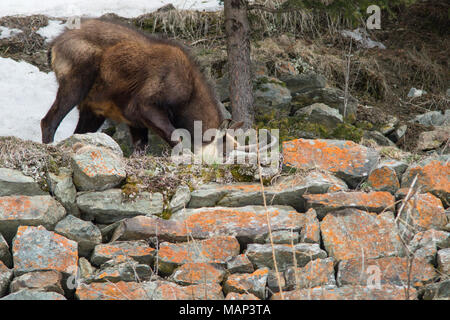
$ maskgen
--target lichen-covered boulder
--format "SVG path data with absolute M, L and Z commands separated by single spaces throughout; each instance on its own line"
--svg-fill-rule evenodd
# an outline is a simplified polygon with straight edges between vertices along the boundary
M 60 221 L 66 214 L 64 207 L 51 197 L 52 196 L 12 196 L 0 197 L 0 232 L 9 243 L 14 236 L 19 226 L 37 226 L 41 225 L 51 231 L 59 220 Z
M 350 259 L 363 256 L 367 258 L 375 258 L 389 256 L 401 256 L 403 253 L 403 248 L 396 227 L 393 214 L 390 212 L 385 212 L 378 215 L 376 214 L 354 209 L 346 209 L 328 213 L 322 221 L 320 225 L 323 242 L 327 253 L 338 261 Z
M 37 227 L 29 226 L 21 226 L 18 230 L 13 242 L 14 273 L 18 276 L 28 272 L 47 270 L 54 270 L 62 273 L 66 276 L 75 276 L 77 271 L 78 252 L 77 247 L 77 243 L 53 232 L 48 231 L 42 226 Z
M 351 141 L 318 139 L 314 140 L 304 139 L 296 139 L 298 140 L 287 141 L 283 142 L 283 159 L 285 165 L 302 170 L 307 170 L 313 168 L 318 168 L 331 172 L 348 183 L 351 187 L 355 187 L 360 183 L 362 179 L 366 178 L 377 163 L 379 158 L 379 154 L 376 150 L 363 146 L 357 144 Z
M 76 202 L 80 210 L 94 219 L 97 223 L 108 224 L 127 218 L 134 217 L 140 215 L 145 215 L 162 214 L 164 203 L 163 197 L 161 193 L 156 193 L 142 192 L 133 200 L 126 199 L 121 189 L 111 189 L 105 191 L 89 192 L 83 193 L 78 196 Z
M 71 157 L 73 171 L 73 181 L 78 190 L 83 191 L 97 191 L 106 190 L 118 186 L 126 177 L 126 171 L 122 159 L 109 149 L 98 147 L 88 145 L 80 148 Z
M 38 182 L 35 182 L 33 178 L 26 176 L 21 172 L 17 170 L 10 169 L 4 168 L 0 168 L 0 197 L 4 196 L 19 195 L 33 196 L 40 195 L 45 195 L 49 193 L 44 191 L 39 187 Z
M 450 205 L 450 155 L 442 155 L 438 156 L 433 156 L 425 159 L 414 165 L 411 165 L 405 172 L 402 177 L 401 188 L 409 188 L 412 184 L 416 176 L 418 177 L 416 182 L 415 187 L 421 187 L 421 192 L 429 192 L 440 198 L 443 203 L 447 206 Z

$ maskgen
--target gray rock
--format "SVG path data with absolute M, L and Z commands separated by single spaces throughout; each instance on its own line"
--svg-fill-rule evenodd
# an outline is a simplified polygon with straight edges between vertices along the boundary
M 293 267 L 288 268 L 285 272 L 286 284 L 286 289 L 291 290 L 305 288 L 311 288 L 319 286 L 335 287 L 336 283 L 334 265 L 334 258 L 327 258 L 325 259 L 318 259 L 311 261 L 304 267 L 299 268 Z
M 419 288 L 428 283 L 435 281 L 437 274 L 433 265 L 420 258 L 414 258 L 413 263 L 406 257 L 386 257 L 375 259 L 365 259 L 362 257 L 346 260 L 339 262 L 336 278 L 339 287 L 349 285 L 374 286 L 380 285 L 407 286 L 409 281 L 410 287 Z
M 450 137 L 450 125 L 446 127 L 435 127 L 436 130 L 423 132 L 420 133 L 417 142 L 417 150 L 422 151 L 427 151 L 437 149 L 449 141 Z
M 419 115 L 414 118 L 413 121 L 421 124 L 427 126 L 450 126 L 450 109 L 447 109 L 444 114 L 442 112 L 438 111 L 431 111 L 424 114 Z
M 325 88 L 326 84 L 326 78 L 322 75 L 311 72 L 309 73 L 304 73 L 297 75 L 290 75 L 282 76 L 281 79 L 285 83 L 287 87 L 291 92 L 292 95 L 299 93 L 304 93 L 316 89 Z
M 408 167 L 408 164 L 402 161 L 389 159 L 390 160 L 385 160 L 381 161 L 377 167 L 378 168 L 386 167 L 390 168 L 394 170 L 397 176 L 397 177 L 401 177 Z
M 142 241 L 117 241 L 107 244 L 100 244 L 96 246 L 92 254 L 91 259 L 91 263 L 96 266 L 100 266 L 110 260 L 115 259 L 121 256 L 128 257 L 142 264 L 151 265 L 154 259 L 155 249 L 151 248 L 146 241 L 140 240 Z
M 39 186 L 34 180 L 33 178 L 26 176 L 21 172 L 17 170 L 10 169 L 4 168 L 0 168 L 0 197 L 4 196 L 17 195 L 25 195 L 29 196 L 42 195 L 48 195 L 48 193 L 43 191 Z
M 101 243 L 102 239 L 101 233 L 98 227 L 91 222 L 82 220 L 71 215 L 69 215 L 55 225 L 55 232 L 69 239 L 76 241 L 78 244 L 78 250 L 80 256 L 88 257 L 96 245 Z
M 447 279 L 442 281 L 425 286 L 421 291 L 423 293 L 422 298 L 424 300 L 449 300 L 450 298 L 450 279 Z
M 353 191 L 355 192 L 338 192 L 316 195 L 303 195 L 307 201 L 307 208 L 313 208 L 316 212 L 317 216 L 321 219 L 327 215 L 327 213 L 348 208 L 363 210 L 379 213 L 384 211 L 388 208 L 394 209 L 395 205 L 395 197 L 388 192 L 379 192 L 375 191 L 369 192 Z
M 50 196 L 12 196 L 8 197 L 0 197 L 0 232 L 9 243 L 16 233 L 18 226 L 37 226 L 41 225 L 51 231 L 59 220 L 60 221 L 66 214 L 64 207 Z
M 120 147 L 115 140 L 108 135 L 104 133 L 100 132 L 94 132 L 96 133 L 75 134 L 68 138 L 58 143 L 58 146 L 62 146 L 71 147 L 80 142 L 83 145 L 92 145 L 92 146 L 108 148 L 120 157 L 122 157 L 123 153 Z
M 273 245 L 277 265 L 279 271 L 284 271 L 289 267 L 294 266 L 293 256 L 295 255 L 296 261 L 298 267 L 303 267 L 310 261 L 320 258 L 322 259 L 327 257 L 327 253 L 320 248 L 319 244 L 298 243 L 293 246 L 278 244 Z M 249 244 L 245 252 L 250 261 L 258 268 L 262 268 L 267 267 L 274 270 L 274 263 L 272 253 L 272 244 Z
M 409 188 L 417 174 L 418 178 L 415 187 L 421 187 L 421 192 L 429 192 L 440 198 L 444 206 L 447 207 L 450 205 L 450 191 L 449 187 L 450 183 L 450 176 L 448 175 L 448 171 L 450 159 L 450 155 L 433 155 L 417 163 L 410 165 L 403 175 L 401 181 L 401 188 Z
M 271 293 L 275 293 L 280 291 L 280 287 L 281 285 L 281 290 L 286 291 L 287 289 L 285 276 L 285 272 L 278 272 L 278 275 L 274 270 L 270 270 L 269 273 L 267 280 L 267 287 Z
M 305 208 L 305 201 L 301 196 L 306 192 L 311 194 L 320 193 L 325 193 L 332 188 L 342 190 L 348 190 L 346 183 L 330 174 L 317 171 L 311 171 L 305 177 L 293 176 L 281 179 L 272 186 L 265 187 L 265 196 L 268 205 L 288 205 L 292 206 L 297 210 L 302 212 Z M 248 205 L 263 205 L 263 199 L 259 183 L 241 183 L 231 185 L 207 184 L 192 192 L 191 199 L 188 205 L 189 208 L 194 208 L 218 206 L 237 207 Z
M 86 258 L 82 257 L 80 257 L 78 261 L 78 270 L 80 278 L 84 280 L 85 279 L 89 278 L 95 274 L 96 268 L 94 268 Z
M 283 82 L 275 78 L 267 77 L 265 76 L 257 78 L 256 90 L 254 92 L 255 104 L 259 107 L 280 108 L 286 106 L 288 106 L 292 99 L 290 91 L 286 88 Z
M 121 158 L 110 149 L 91 146 L 84 146 L 76 151 L 76 153 L 71 157 L 72 165 L 74 171 L 73 176 L 73 181 L 78 190 L 83 191 L 99 191 L 117 187 L 126 177 L 125 168 Z
M 390 115 L 386 116 L 388 117 L 387 121 L 379 127 L 379 131 L 384 135 L 388 135 L 389 134 L 395 130 L 395 126 L 397 125 L 399 121 L 398 118 L 392 115 Z
M 331 172 L 336 176 L 344 180 L 351 187 L 356 188 L 362 180 L 366 178 L 370 172 L 377 164 L 380 156 L 377 150 L 357 144 L 351 141 L 341 140 L 315 139 L 316 140 L 301 139 L 283 142 L 283 149 L 284 165 L 306 171 L 313 169 Z
M 325 249 L 329 255 L 338 261 L 351 259 L 364 255 L 365 258 L 376 258 L 390 256 L 402 256 L 404 253 L 403 247 L 399 239 L 394 216 L 392 212 L 384 212 L 377 215 L 360 210 L 352 209 L 329 212 L 322 221 L 320 226 L 322 238 Z M 355 226 L 364 226 L 363 230 Z
M 294 95 L 293 102 L 300 106 L 307 106 L 316 103 L 323 103 L 332 108 L 338 109 L 340 114 L 345 117 L 354 117 L 356 114 L 358 104 L 358 100 L 350 95 L 349 94 L 348 100 L 347 107 L 345 107 L 345 94 L 342 90 L 335 88 L 318 88 Z
M 226 261 L 239 254 L 240 247 L 238 242 L 235 237 L 219 236 L 203 240 L 179 243 L 174 243 L 164 242 L 160 244 L 156 259 L 159 272 L 164 275 L 170 275 L 178 267 L 186 263 L 215 263 L 221 266 L 226 266 Z
M 34 290 L 25 289 L 14 293 L 12 293 L 0 299 L 1 300 L 67 300 L 64 296 L 58 293 L 54 292 L 48 292 L 36 290 Z
M 390 139 L 395 142 L 399 141 L 405 134 L 407 130 L 407 125 L 405 124 L 406 125 L 402 125 L 395 129 L 389 136 Z
M 112 123 L 110 128 L 107 130 L 111 132 L 113 131 L 112 139 L 117 143 L 118 143 L 124 156 L 128 157 L 129 156 L 134 152 L 134 146 L 132 141 L 132 137 L 128 125 L 125 123 Z
M 143 192 L 139 193 L 136 199 L 132 200 L 126 200 L 121 189 L 111 189 L 106 191 L 96 192 L 91 192 L 80 194 L 77 198 L 76 203 L 81 211 L 90 215 L 94 218 L 97 223 L 106 224 L 113 223 L 122 219 L 142 215 L 151 215 L 163 213 L 163 196 L 159 193 L 153 193 Z
M 244 293 L 250 293 L 256 296 L 261 299 L 266 299 L 266 289 L 267 279 L 270 271 L 266 268 L 262 268 L 257 270 L 251 274 L 233 274 L 228 277 L 228 279 L 224 282 L 223 289 L 226 295 L 231 292 Z
M 54 270 L 62 273 L 66 276 L 75 276 L 77 272 L 77 264 L 78 256 L 77 243 L 53 232 L 47 231 L 43 226 L 35 227 L 24 227 L 20 226 L 18 230 L 17 234 L 13 242 L 13 249 L 14 271 L 15 275 L 19 276 L 25 273 L 29 272 L 45 270 Z
M 380 146 L 395 146 L 395 144 L 388 138 L 384 136 L 381 132 L 375 131 L 365 131 L 363 135 L 364 139 L 369 139 L 373 140 Z
M 0 233 L 0 261 L 1 261 L 9 268 L 13 267 L 12 266 L 12 257 L 10 252 L 8 243 L 6 241 Z
M 320 243 L 320 224 L 317 215 L 316 211 L 314 209 L 310 208 L 305 214 L 305 225 L 301 230 L 299 237 L 299 242 L 312 243 Z
M 437 252 L 437 262 L 439 270 L 445 275 L 450 275 L 450 248 L 444 248 L 446 249 L 442 249 Z
M 438 250 L 442 248 L 446 248 L 450 247 L 450 233 L 440 230 L 430 229 L 416 234 L 413 239 L 409 242 L 408 246 L 411 252 L 413 252 L 415 257 L 422 258 L 426 261 L 436 266 L 436 255 Z
M 290 206 L 268 206 L 267 209 L 263 206 L 246 206 L 233 208 L 224 207 L 204 208 L 182 210 L 173 215 L 169 221 L 174 222 L 178 222 L 182 226 L 188 225 L 192 237 L 202 239 L 210 237 L 214 235 L 226 235 L 235 236 L 243 244 L 256 242 L 263 243 L 269 232 L 267 221 L 267 214 L 269 214 L 272 233 L 279 230 L 292 230 L 296 232 L 300 230 L 304 223 L 304 219 L 303 215 L 297 212 Z
M 32 290 L 35 289 L 40 291 L 55 292 L 64 295 L 64 291 L 61 284 L 62 280 L 62 275 L 58 272 L 50 270 L 51 271 L 42 271 L 30 272 L 22 275 L 18 277 L 14 278 L 10 285 L 10 291 L 11 293 L 26 289 Z
M 276 244 L 295 244 L 299 242 L 299 233 L 297 232 L 293 232 L 289 230 L 282 230 L 278 231 L 272 232 L 272 242 Z M 268 236 L 267 234 L 265 241 L 267 243 L 271 243 L 269 234 Z
M 227 261 L 226 266 L 227 271 L 232 274 L 235 273 L 251 273 L 255 271 L 251 262 L 245 254 L 240 254 L 240 255 L 233 257 Z
M 283 300 L 403 300 L 408 299 L 413 300 L 417 300 L 417 291 L 413 288 L 408 289 L 406 286 L 396 286 L 388 285 L 377 287 L 373 287 L 365 285 L 361 286 L 354 286 L 332 287 L 319 287 L 295 290 L 284 292 Z M 281 296 L 280 293 L 276 293 L 270 298 L 273 300 L 281 300 Z M 405 292 L 410 292 L 408 297 Z
M 316 103 L 309 106 L 299 109 L 295 114 L 295 116 L 305 116 L 305 120 L 309 122 L 320 124 L 325 126 L 328 128 L 335 128 L 338 124 L 343 122 L 343 117 L 338 110 L 330 107 L 322 103 Z
M 146 264 L 142 264 L 132 259 L 120 259 L 120 261 L 127 260 L 123 262 L 117 263 L 117 261 L 111 260 L 105 262 L 99 270 L 95 271 L 94 275 L 93 275 L 88 278 L 84 279 L 84 283 L 101 282 L 110 282 L 115 283 L 120 281 L 131 282 L 137 281 L 135 282 L 145 281 L 149 280 L 152 274 L 152 270 L 150 266 Z
M 222 288 L 219 284 L 213 283 L 195 285 L 183 286 L 168 281 L 160 280 L 148 281 L 141 284 L 146 293 L 146 299 L 151 300 L 223 300 L 224 298 Z
M 47 176 L 47 181 L 51 192 L 54 196 L 65 208 L 67 213 L 79 217 L 80 213 L 78 208 L 76 204 L 76 196 L 77 192 L 74 184 L 72 178 L 72 171 L 67 169 L 60 169 L 60 174 L 57 175 L 48 171 Z
M 186 263 L 177 268 L 169 278 L 172 281 L 178 284 L 183 285 L 191 285 L 208 284 L 213 283 L 220 284 L 223 280 L 226 273 L 225 269 L 220 266 L 216 264 L 202 263 Z
M 186 208 L 191 198 L 191 193 L 189 187 L 185 185 L 181 185 L 183 186 L 178 187 L 176 191 L 169 204 L 169 209 L 173 212 L 177 211 L 181 209 Z
M 13 277 L 13 270 L 8 269 L 3 263 L 4 262 L 0 261 L 0 298 L 4 296 L 8 291 L 10 283 Z

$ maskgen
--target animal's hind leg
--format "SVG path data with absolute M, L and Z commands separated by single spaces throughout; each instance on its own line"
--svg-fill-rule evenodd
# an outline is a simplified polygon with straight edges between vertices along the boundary
M 52 106 L 46 115 L 41 121 L 42 143 L 49 143 L 53 142 L 55 133 L 60 123 L 69 112 L 85 98 L 93 82 L 91 78 L 86 75 L 80 74 L 77 75 L 74 71 L 74 76 L 70 78 L 66 76 L 59 81 L 59 87 L 56 98 Z
M 105 122 L 105 117 L 98 115 L 91 111 L 87 103 L 82 101 L 80 108 L 80 115 L 78 123 L 74 133 L 81 134 L 91 132 L 96 132 L 101 126 Z

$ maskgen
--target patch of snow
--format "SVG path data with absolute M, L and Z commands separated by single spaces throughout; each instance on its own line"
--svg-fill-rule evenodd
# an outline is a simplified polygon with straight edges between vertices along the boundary
M 377 47 L 380 49 L 386 49 L 386 47 L 380 42 L 374 41 L 369 38 L 367 33 L 364 29 L 358 28 L 352 31 L 348 30 L 344 30 L 340 33 L 345 37 L 349 37 L 358 42 L 365 48 L 373 48 Z
M 49 42 L 55 38 L 66 29 L 66 24 L 61 21 L 55 20 L 49 20 L 48 25 L 39 29 L 37 33 L 46 39 L 46 42 Z
M 41 142 L 41 136 L 40 121 L 45 115 L 50 108 L 56 96 L 57 88 L 57 84 L 54 73 L 46 73 L 42 72 L 36 67 L 23 61 L 17 62 L 11 59 L 0 57 L 0 136 L 14 136 L 26 140 Z M 60 141 L 72 135 L 78 120 L 78 111 L 75 107 L 66 117 L 60 125 L 56 133 L 55 141 Z
M 0 39 L 10 38 L 10 37 L 23 32 L 19 29 L 12 29 L 2 26 L 0 26 Z
M 411 98 L 414 98 L 419 97 L 427 93 L 425 90 L 417 89 L 413 87 L 414 88 L 411 88 L 407 96 Z
M 106 13 L 114 13 L 127 18 L 137 17 L 137 16 L 154 11 L 165 5 L 172 4 L 179 9 L 205 10 L 210 11 L 217 10 L 221 7 L 218 0 L 44 0 L 0 0 L 0 17 L 11 15 L 21 15 L 44 14 L 48 16 L 59 17 L 69 17 L 79 15 L 83 16 L 96 17 L 100 16 Z

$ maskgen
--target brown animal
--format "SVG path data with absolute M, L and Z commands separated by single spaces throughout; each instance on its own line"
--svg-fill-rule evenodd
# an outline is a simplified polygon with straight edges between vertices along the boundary
M 151 129 L 172 146 L 179 143 L 171 140 L 172 132 L 177 128 L 187 129 L 193 138 L 195 120 L 202 121 L 202 129 L 219 128 L 226 122 L 220 109 L 214 93 L 195 62 L 184 47 L 178 43 L 143 33 L 126 26 L 102 20 L 94 19 L 83 21 L 80 29 L 67 30 L 52 42 L 49 52 L 49 59 L 59 84 L 56 99 L 47 114 L 41 121 L 42 139 L 43 143 L 53 142 L 55 132 L 63 118 L 78 104 L 81 115 L 74 133 L 96 132 L 107 118 L 128 124 L 133 138 L 133 143 L 147 144 L 147 128 Z

